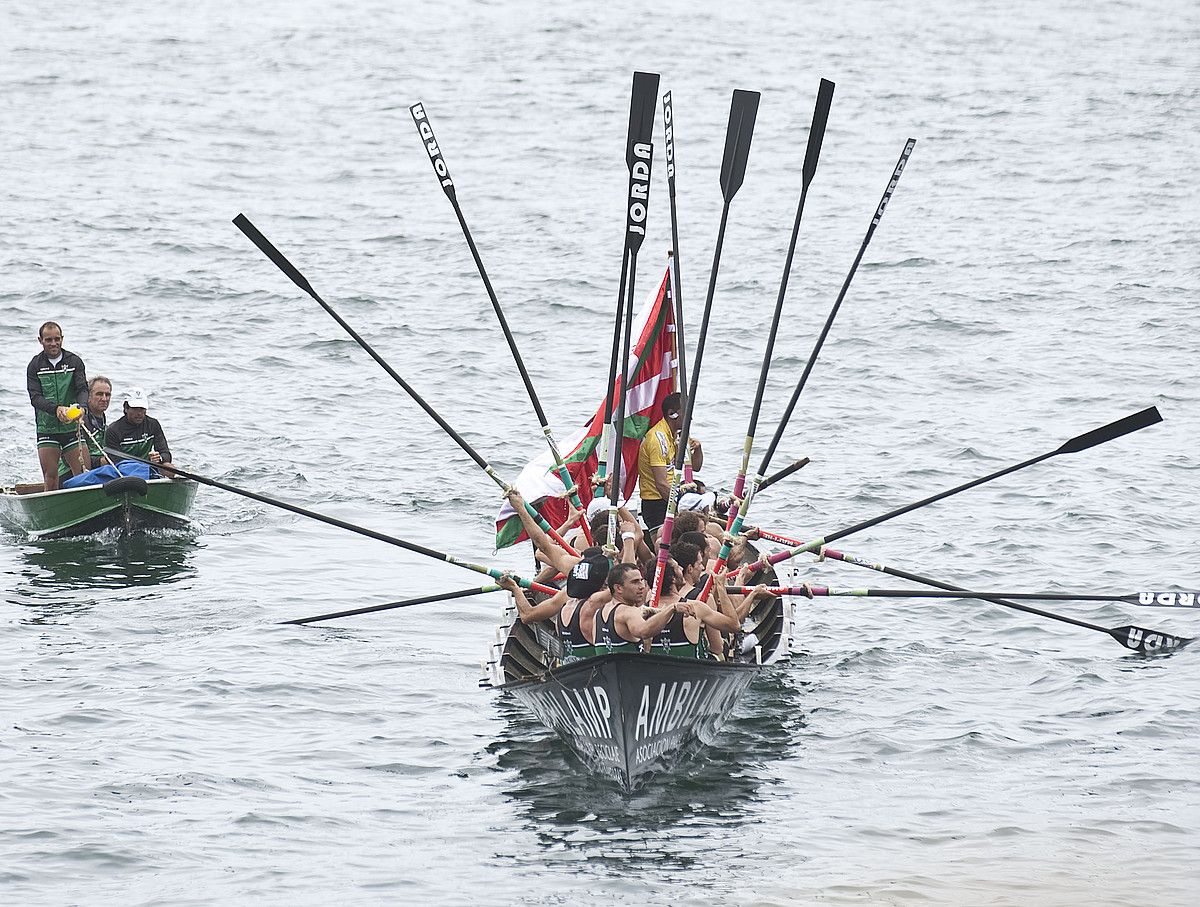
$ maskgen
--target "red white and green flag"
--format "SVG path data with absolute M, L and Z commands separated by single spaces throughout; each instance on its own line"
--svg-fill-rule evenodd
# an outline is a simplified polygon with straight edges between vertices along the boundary
M 632 330 L 637 340 L 630 352 L 626 374 L 630 375 L 622 448 L 622 474 L 623 497 L 628 499 L 637 483 L 637 458 L 641 442 L 651 426 L 660 417 L 662 400 L 674 390 L 674 372 L 677 364 L 674 349 L 675 323 L 668 293 L 668 278 L 667 273 L 636 317 Z M 592 499 L 592 481 L 604 451 L 599 449 L 603 434 L 605 400 L 603 396 L 593 416 L 560 445 L 563 459 L 578 488 L 585 509 Z M 551 526 L 560 526 L 569 512 L 563 483 L 558 475 L 551 453 L 547 450 L 523 469 L 514 484 L 525 500 L 533 504 Z M 520 521 L 506 501 L 496 520 L 496 548 L 508 547 L 527 538 Z M 617 408 L 614 395 L 614 419 Z

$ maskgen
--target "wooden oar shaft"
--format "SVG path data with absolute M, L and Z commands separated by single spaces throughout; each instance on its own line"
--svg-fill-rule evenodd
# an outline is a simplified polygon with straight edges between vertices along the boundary
M 854 260 L 840 291 L 816 341 L 779 424 L 765 453 L 758 471 L 759 475 L 765 475 L 815 363 L 849 288 L 899 180 L 915 145 L 915 139 L 909 138 L 906 143 Z
M 244 214 L 239 214 L 233 222 L 284 274 L 319 304 L 402 388 L 455 442 L 502 490 L 507 490 L 508 484 L 498 476 L 486 460 L 414 389 L 386 362 L 381 355 L 320 296 L 301 273 L 257 228 Z M 532 505 L 527 503 L 527 509 L 543 529 L 559 544 L 572 555 L 578 554 L 541 516 Z
M 1130 603 L 1131 598 L 1136 600 L 1136 596 L 1092 593 L 1060 593 L 1042 592 L 1026 593 L 971 590 L 951 591 L 905 589 L 837 588 L 810 584 L 799 586 L 767 587 L 769 594 L 780 596 L 906 598 L 942 599 L 975 598 L 989 600 L 1000 598 L 1029 601 L 1089 601 Z M 732 594 L 749 594 L 756 587 L 748 586 L 727 586 L 726 591 Z
M 555 441 L 549 423 L 524 362 L 457 197 L 453 181 L 423 106 L 419 103 L 410 107 L 410 111 L 442 187 L 452 207 L 506 341 L 555 462 L 558 471 L 573 506 L 578 509 L 584 509 L 576 485 L 568 471 Z M 585 521 L 582 528 L 587 542 L 591 544 L 590 529 Z
M 280 622 L 285 625 L 303 625 L 315 622 L 389 610 L 477 595 L 499 590 L 502 587 L 495 585 L 487 585 L 446 593 L 435 594 L 417 598 L 335 612 Z
M 468 562 L 428 547 L 360 526 L 274 498 L 244 489 L 172 466 L 172 471 L 182 477 L 305 517 L 401 548 L 499 579 L 506 575 L 503 571 Z M 522 587 L 552 595 L 558 593 L 557 589 L 513 576 Z M 153 466 L 150 461 L 130 454 L 105 448 L 106 452 Z

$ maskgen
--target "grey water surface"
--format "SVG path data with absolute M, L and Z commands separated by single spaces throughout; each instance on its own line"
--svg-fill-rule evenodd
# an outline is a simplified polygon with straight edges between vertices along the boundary
M 526 552 L 491 552 L 497 490 L 318 306 L 283 277 L 229 222 L 244 211 L 330 302 L 507 477 L 542 449 L 538 429 L 449 204 L 437 185 L 406 108 L 424 101 L 482 254 L 559 436 L 591 414 L 603 389 L 620 264 L 629 83 L 633 69 L 657 70 L 674 94 L 686 327 L 694 345 L 720 215 L 719 166 L 731 89 L 763 91 L 746 182 L 732 205 L 696 411 L 710 485 L 730 486 L 800 187 L 800 168 L 819 77 L 838 83 L 820 166 L 810 193 L 758 444 L 766 444 L 908 136 L 918 144 L 811 377 L 777 459 L 811 456 L 811 465 L 755 502 L 761 523 L 810 538 L 1053 449 L 1072 436 L 1153 404 L 1165 422 L 1078 456 L 1061 457 L 844 540 L 841 549 L 969 587 L 1014 591 L 1196 589 L 1200 476 L 1200 218 L 1200 7 L 1191 2 L 627 3 L 115 2 L 104 4 L 25 2 L 0 8 L 0 263 L 0 479 L 37 476 L 24 374 L 40 321 L 56 319 L 91 373 L 147 388 L 181 465 L 466 558 L 525 568 Z M 10 904 L 436 903 L 1193 905 L 1200 896 L 1200 652 L 1141 659 L 1105 635 L 973 601 L 818 600 L 800 608 L 799 656 L 762 676 L 706 756 L 630 798 L 585 776 L 558 741 L 513 703 L 476 685 L 503 601 L 494 595 L 298 628 L 278 621 L 476 584 L 479 576 L 211 489 L 200 489 L 195 533 L 34 543 L 6 535 L 0 552 L 0 901 Z M 1200 636 L 1200 613 L 1064 602 L 1050 609 L 1105 627 L 1131 624 Z M 659 279 L 669 238 L 660 120 L 649 234 L 638 264 L 639 297 Z M 806 560 L 801 576 L 838 585 L 903 586 L 883 575 Z

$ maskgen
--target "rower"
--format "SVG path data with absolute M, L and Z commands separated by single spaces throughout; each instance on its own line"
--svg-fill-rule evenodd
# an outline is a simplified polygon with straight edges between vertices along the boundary
M 142 388 L 130 388 L 123 396 L 123 416 L 106 428 L 104 445 L 128 455 L 148 460 L 154 466 L 169 474 L 171 470 L 167 466 L 173 460 L 161 425 L 158 420 L 147 415 L 148 397 Z
M 600 549 L 595 547 L 584 550 L 582 559 L 572 569 L 567 578 L 566 588 L 538 605 L 531 605 L 520 586 L 507 575 L 497 583 L 513 595 L 521 622 L 531 624 L 553 619 L 558 633 L 569 655 L 566 661 L 589 657 L 596 654 L 594 646 L 595 612 L 612 598 L 605 583 L 610 567 L 610 562 Z
M 769 596 L 766 585 L 758 585 L 751 594 L 741 597 L 736 604 L 725 591 L 723 577 L 714 583 L 711 593 L 716 604 L 716 608 L 698 599 L 707 579 L 703 555 L 696 545 L 688 541 L 681 541 L 672 545 L 670 551 L 672 560 L 679 564 L 683 574 L 684 591 L 679 609 L 696 622 L 683 621 L 682 628 L 686 633 L 686 641 L 673 624 L 671 637 L 667 644 L 672 647 L 696 646 L 700 644 L 700 628 L 703 626 L 707 649 L 714 653 L 725 653 L 727 639 L 732 640 L 741 629 L 741 623 L 760 599 Z M 694 651 L 689 657 L 704 657 Z
M 642 652 L 644 643 L 656 636 L 675 614 L 675 605 L 670 605 L 654 610 L 645 607 L 649 587 L 642 572 L 634 564 L 620 563 L 609 571 L 606 583 L 614 601 L 596 611 L 594 637 L 597 653 L 614 652 Z

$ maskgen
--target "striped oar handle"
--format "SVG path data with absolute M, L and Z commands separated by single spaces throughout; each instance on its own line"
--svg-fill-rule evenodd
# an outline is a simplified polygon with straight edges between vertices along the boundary
M 849 595 L 856 594 L 858 590 L 849 590 L 841 591 L 819 586 L 807 585 L 791 586 L 766 587 L 766 593 L 775 596 L 802 596 L 808 598 L 838 594 L 845 594 Z M 725 587 L 727 594 L 748 595 L 754 592 L 757 587 L 748 586 L 729 585 Z
M 532 581 L 513 574 L 458 559 L 452 556 L 447 556 L 443 558 L 449 563 L 487 575 L 498 581 L 508 575 L 522 588 L 550 595 L 554 595 L 561 591 L 556 588 Z
M 551 428 L 545 424 L 543 431 L 556 465 L 560 480 L 564 484 L 571 506 L 584 515 L 585 510 L 578 492 L 578 486 L 568 469 L 554 440 Z M 587 547 L 591 547 L 594 543 L 589 524 L 586 518 L 582 516 L 580 521 L 583 534 Z

